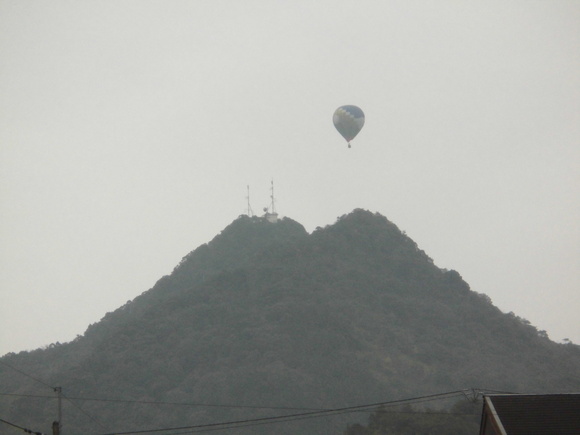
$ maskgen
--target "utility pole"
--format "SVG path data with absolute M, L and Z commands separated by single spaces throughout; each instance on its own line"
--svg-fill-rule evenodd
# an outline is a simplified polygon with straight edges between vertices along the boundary
M 52 427 L 52 431 L 53 435 L 61 435 L 62 419 L 62 387 L 55 387 L 54 390 L 57 394 L 58 400 L 58 420 L 53 422 Z

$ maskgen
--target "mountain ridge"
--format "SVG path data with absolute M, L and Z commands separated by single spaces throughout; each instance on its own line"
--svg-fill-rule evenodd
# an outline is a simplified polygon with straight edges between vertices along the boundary
M 302 225 L 286 217 L 273 224 L 261 218 L 239 217 L 212 240 L 188 253 L 169 275 L 162 277 L 153 287 L 91 326 L 73 342 L 27 353 L 5 355 L 2 359 L 40 376 L 50 384 L 63 386 L 70 396 L 97 395 L 152 401 L 243 405 L 265 403 L 278 407 L 333 408 L 472 387 L 519 392 L 579 391 L 580 387 L 580 347 L 573 345 L 558 345 L 514 314 L 503 314 L 486 296 L 472 291 L 457 271 L 438 268 L 416 243 L 380 214 L 358 209 L 309 234 Z M 263 411 L 203 407 L 151 412 L 144 406 L 123 405 L 112 410 L 99 403 L 91 405 L 94 412 L 108 417 L 118 431 L 185 421 L 212 421 L 263 415 Z M 36 390 L 31 380 L 20 383 L 0 366 L 0 383 L 6 391 L 28 392 Z M 30 404 L 24 399 L 16 399 L 0 410 L 30 417 Z M 38 422 L 49 417 L 50 409 L 40 403 L 34 411 Z M 288 428 L 288 432 L 312 433 L 307 424 Z M 82 427 L 82 416 L 70 423 Z

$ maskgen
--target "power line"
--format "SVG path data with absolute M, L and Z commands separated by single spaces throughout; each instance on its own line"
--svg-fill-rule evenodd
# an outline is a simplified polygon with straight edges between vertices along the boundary
M 322 411 L 327 409 L 321 408 L 299 407 L 265 406 L 255 405 L 241 405 L 219 404 L 177 402 L 155 401 L 133 400 L 83 397 L 67 397 L 65 398 L 70 401 L 74 400 L 83 401 L 109 402 L 114 403 L 140 404 L 176 406 L 199 407 L 233 408 L 236 409 L 263 409 L 278 410 L 301 411 Z M 11 393 L 0 393 L 0 396 L 11 396 L 20 397 L 41 398 L 54 400 L 56 397 L 44 395 L 21 394 Z
M 392 407 L 410 403 L 416 404 L 458 396 L 468 397 L 468 395 L 477 396 L 484 392 L 491 392 L 498 393 L 498 390 L 479 389 L 473 388 L 412 398 L 341 408 L 309 408 L 262 406 L 224 405 L 175 402 L 151 401 L 78 397 L 65 397 L 69 402 L 102 428 L 108 429 L 72 401 L 92 401 L 116 403 L 162 405 L 171 406 L 203 406 L 240 409 L 266 409 L 296 411 L 309 411 L 300 413 L 225 422 L 221 422 L 198 425 L 123 432 L 117 432 L 105 435 L 118 435 L 176 431 L 174 435 L 222 430 L 228 430 L 236 428 L 277 423 L 282 423 L 299 420 L 359 412 L 368 412 L 371 408 L 382 407 Z M 25 394 L 0 393 L 0 396 L 11 396 L 48 399 L 55 400 L 54 396 Z M 501 391 L 501 393 L 514 394 Z M 447 412 L 448 415 L 456 414 Z
M 254 425 L 293 421 L 310 418 L 315 418 L 367 410 L 381 406 L 395 406 L 410 403 L 420 403 L 434 400 L 438 400 L 464 394 L 466 390 L 458 390 L 456 391 L 422 396 L 414 398 L 368 404 L 348 407 L 339 408 L 285 415 L 232 421 L 226 422 L 221 422 L 187 426 L 163 428 L 144 430 L 117 432 L 109 433 L 103 435 L 121 435 L 140 434 L 173 431 L 180 431 L 179 434 L 192 433 L 215 429 L 222 429 L 224 430 Z M 181 432 L 187 430 L 189 432 Z
M 109 429 L 100 423 L 100 422 L 90 415 L 76 404 L 69 398 L 62 393 L 62 387 L 54 387 L 39 379 L 35 377 L 0 360 L 0 363 L 21 374 L 51 389 L 56 392 L 58 392 L 59 396 L 65 399 L 84 414 L 92 421 L 100 426 L 104 429 Z M 60 408 L 60 400 L 59 402 L 59 415 L 58 424 L 61 425 Z
M 480 393 L 484 391 L 472 389 L 470 390 L 462 390 L 451 392 L 413 398 L 367 405 L 362 405 L 355 407 L 343 408 L 335 410 L 329 410 L 329 414 L 325 415 L 321 413 L 309 413 L 312 415 L 303 415 L 295 418 L 291 415 L 286 416 L 274 417 L 275 421 L 258 421 L 268 419 L 255 419 L 242 421 L 229 424 L 224 422 L 222 427 L 210 427 L 220 424 L 200 425 L 192 430 L 166 433 L 163 435 L 182 435 L 196 433 L 208 432 L 220 430 L 227 430 L 279 423 L 283 423 L 314 418 L 333 416 L 349 413 L 360 412 L 369 412 L 371 407 L 380 406 L 387 406 L 391 407 L 398 406 L 408 403 L 420 403 L 465 395 L 467 391 Z M 477 414 L 442 412 L 430 412 L 427 414 L 458 415 L 479 415 Z M 406 412 L 388 411 L 381 411 L 396 414 L 404 413 L 415 414 L 426 414 L 426 412 L 418 411 Z M 122 435 L 120 432 L 114 435 Z
M 25 376 L 30 378 L 39 383 L 53 390 L 56 388 L 39 379 L 27 373 L 12 366 L 1 360 L 0 359 L 0 364 L 4 365 L 17 372 Z
M 249 420 L 245 422 L 238 424 L 233 424 L 220 427 L 202 427 L 195 429 L 186 431 L 165 433 L 164 435 L 182 435 L 196 433 L 209 432 L 221 430 L 230 430 L 239 428 L 243 428 L 259 426 L 270 424 L 284 423 L 303 420 L 314 418 L 327 417 L 330 415 L 314 415 L 310 416 L 305 416 L 285 419 L 281 418 L 279 420 L 271 421 L 262 421 L 256 422 Z M 343 412 L 341 413 L 332 414 L 329 416 L 339 415 L 347 412 Z M 352 411 L 355 412 L 361 412 L 359 411 Z
M 109 428 L 104 425 L 99 421 L 93 417 L 78 405 L 71 400 L 76 400 L 63 395 L 61 396 L 64 398 L 72 405 L 80 411 L 92 421 L 101 427 L 102 429 L 109 430 Z
M 27 433 L 33 434 L 36 435 L 45 435 L 44 433 L 33 431 L 29 429 L 22 427 L 13 423 L 7 421 L 1 418 L 0 417 L 0 422 L 11 426 L 21 430 Z
M 304 420 L 312 418 L 328 417 L 328 415 L 315 415 L 311 416 L 306 416 L 297 418 L 281 419 L 276 421 L 268 422 L 269 421 L 234 425 L 223 427 L 203 428 L 190 430 L 186 431 L 166 433 L 162 435 L 183 435 L 195 433 L 211 432 L 221 430 L 227 430 L 265 425 L 270 424 L 283 423 Z M 377 410 L 376 412 L 395 414 L 443 415 L 448 416 L 480 416 L 480 413 L 466 413 L 446 412 L 442 411 L 440 412 L 408 411 L 381 411 Z M 329 416 L 341 415 L 346 413 L 363 412 L 362 410 L 357 410 L 355 411 L 350 411 L 338 412 Z M 364 412 L 370 411 L 369 409 Z
M 195 402 L 175 402 L 161 401 L 139 400 L 118 399 L 106 398 L 82 397 L 75 397 L 67 396 L 66 399 L 70 401 L 89 401 L 134 404 L 177 406 L 190 407 L 211 407 L 222 408 L 245 409 L 264 409 L 279 410 L 302 411 L 325 411 L 330 408 L 323 408 L 301 407 L 296 406 L 292 407 L 256 405 L 215 404 Z M 520 394 L 520 393 L 497 390 L 472 388 L 461 390 L 466 398 L 468 394 L 475 395 L 480 394 L 484 392 L 498 394 Z M 58 398 L 53 396 L 29 394 L 7 393 L 0 393 L 0 396 L 25 397 L 54 400 Z

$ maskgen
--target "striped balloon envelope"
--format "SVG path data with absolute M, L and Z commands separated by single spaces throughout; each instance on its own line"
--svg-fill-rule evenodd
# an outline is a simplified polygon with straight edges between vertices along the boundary
M 352 105 L 346 105 L 340 107 L 334 112 L 333 119 L 334 126 L 347 142 L 349 148 L 351 147 L 350 142 L 361 130 L 365 122 L 365 117 L 363 112 L 359 107 Z

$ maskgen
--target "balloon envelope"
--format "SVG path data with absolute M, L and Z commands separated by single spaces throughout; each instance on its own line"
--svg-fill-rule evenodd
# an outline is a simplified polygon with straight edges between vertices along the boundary
M 347 142 L 350 142 L 361 130 L 364 125 L 365 119 L 364 113 L 359 107 L 352 105 L 346 105 L 340 107 L 334 112 L 333 119 L 334 126 Z

